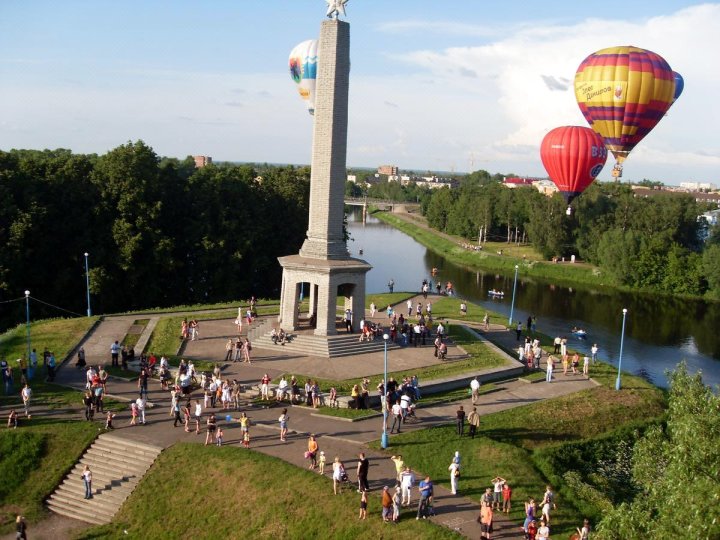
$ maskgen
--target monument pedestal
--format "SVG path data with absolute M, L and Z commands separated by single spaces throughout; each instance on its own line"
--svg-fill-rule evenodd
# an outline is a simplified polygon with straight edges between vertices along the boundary
M 359 321 L 364 318 L 365 308 L 365 274 L 372 268 L 367 262 L 349 257 L 341 260 L 335 259 L 317 259 L 295 255 L 278 258 L 283 270 L 283 275 L 279 323 L 284 330 L 293 331 L 298 328 L 301 284 L 308 283 L 310 304 L 307 316 L 315 318 L 315 335 L 326 336 L 337 334 L 336 323 L 338 310 L 351 309 L 354 331 L 359 330 Z M 343 304 L 338 306 L 338 297 L 344 298 Z

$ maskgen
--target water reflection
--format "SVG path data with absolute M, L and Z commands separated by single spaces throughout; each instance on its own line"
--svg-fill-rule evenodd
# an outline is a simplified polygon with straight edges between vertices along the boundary
M 692 371 L 702 370 L 705 382 L 713 385 L 720 384 L 720 336 L 716 330 L 720 322 L 720 304 L 691 300 L 577 287 L 570 288 L 523 277 L 521 268 L 516 292 L 514 318 L 524 322 L 530 314 L 537 316 L 539 329 L 550 335 L 566 335 L 573 347 L 587 351 L 594 342 L 600 347 L 600 356 L 615 363 L 618 354 L 623 307 L 628 308 L 623 363 L 625 369 L 644 376 L 658 385 L 666 386 L 665 370 L 672 368 L 684 358 Z M 349 229 L 354 241 L 349 243 L 350 252 L 356 256 L 363 249 L 362 257 L 374 267 L 367 275 L 367 291 L 372 292 L 386 292 L 389 278 L 395 281 L 395 290 L 418 290 L 423 279 L 432 279 L 431 268 L 439 268 L 438 278 L 444 282 L 451 281 L 459 295 L 507 316 L 510 310 L 513 276 L 481 272 L 450 263 L 440 256 L 428 250 L 403 233 L 371 217 L 363 226 L 360 212 L 350 214 Z M 570 330 L 574 325 L 588 330 L 588 339 L 581 341 L 571 335 Z M 505 291 L 505 298 L 489 299 L 487 293 L 490 289 Z

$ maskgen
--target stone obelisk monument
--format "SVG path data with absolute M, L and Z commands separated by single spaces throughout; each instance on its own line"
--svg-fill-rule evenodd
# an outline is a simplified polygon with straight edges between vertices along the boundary
M 342 310 L 350 309 L 354 320 L 353 329 L 358 330 L 358 322 L 364 318 L 365 300 L 365 275 L 372 267 L 366 262 L 349 256 L 343 231 L 347 141 L 349 76 L 350 65 L 349 48 L 350 44 L 349 23 L 332 18 L 322 22 L 318 48 L 318 59 L 312 153 L 308 234 L 299 254 L 278 258 L 283 270 L 281 300 L 280 325 L 287 331 L 300 328 L 299 302 L 301 287 L 309 283 L 310 308 L 307 316 L 308 324 L 315 327 L 315 335 L 326 336 L 337 334 L 338 297 L 344 298 Z

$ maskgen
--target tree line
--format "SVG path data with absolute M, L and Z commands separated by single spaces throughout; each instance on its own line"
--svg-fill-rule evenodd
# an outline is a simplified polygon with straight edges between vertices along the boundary
M 558 193 L 549 198 L 530 186 L 508 189 L 487 175 L 466 177 L 457 190 L 442 189 L 428 195 L 421 206 L 429 224 L 438 230 L 476 241 L 530 242 L 545 258 L 576 256 L 599 267 L 615 284 L 637 289 L 676 294 L 720 296 L 720 236 L 713 229 L 707 230 L 704 221 L 697 219 L 709 206 L 697 203 L 691 195 L 661 194 L 654 197 L 637 197 L 627 184 L 594 183 L 573 202 L 573 215 L 566 215 L 567 204 Z
M 213 165 L 196 169 L 191 157 L 184 160 L 161 158 L 144 141 L 129 142 L 101 156 L 74 154 L 68 150 L 15 150 L 0 153 L 0 300 L 21 297 L 27 288 L 33 296 L 77 313 L 85 313 L 85 278 L 84 253 L 88 251 L 93 312 L 114 312 L 142 308 L 278 295 L 282 272 L 276 257 L 298 252 L 307 228 L 310 170 L 306 167 L 255 167 L 247 165 Z M 24 319 L 24 307 L 1 304 L 0 326 L 5 327 Z M 33 317 L 62 315 L 56 310 L 41 306 L 33 309 Z

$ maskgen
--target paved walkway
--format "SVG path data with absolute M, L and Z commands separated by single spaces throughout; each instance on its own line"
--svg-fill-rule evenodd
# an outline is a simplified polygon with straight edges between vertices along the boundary
M 277 421 L 279 408 L 246 407 L 247 412 L 254 423 L 252 449 L 274 456 L 301 467 L 307 466 L 303 455 L 306 448 L 308 433 L 315 433 L 330 462 L 336 454 L 346 463 L 352 480 L 358 452 L 364 451 L 371 461 L 370 475 L 371 489 L 376 490 L 394 481 L 394 466 L 386 453 L 368 449 L 367 443 L 378 439 L 382 430 L 382 418 L 376 417 L 357 422 L 349 422 L 325 416 L 318 417 L 311 408 L 293 407 L 290 411 L 290 435 L 287 443 L 280 442 Z M 130 439 L 169 447 L 177 441 L 201 442 L 202 435 L 188 434 L 180 427 L 174 429 L 169 415 L 170 395 L 159 388 L 159 383 L 152 381 L 148 400 L 154 405 L 147 413 L 148 425 L 129 427 L 129 412 L 118 414 L 116 434 Z M 496 391 L 482 395 L 477 407 L 480 414 L 487 414 L 593 387 L 594 383 L 579 376 L 565 377 L 551 384 L 544 383 L 530 384 L 519 381 L 498 383 Z M 480 533 L 477 522 L 478 504 L 465 497 L 452 495 L 439 485 L 436 489 L 436 521 L 469 537 L 478 538 Z M 223 376 L 253 386 L 266 371 L 275 377 L 286 371 L 291 359 L 277 360 L 275 352 L 255 349 L 253 365 L 224 363 Z M 100 324 L 83 345 L 92 362 L 109 361 L 109 345 L 116 339 L 120 340 L 137 316 L 110 317 Z M 334 364 L 333 371 L 339 379 L 354 378 L 358 363 L 365 368 L 364 373 L 375 373 L 371 353 L 344 363 L 337 360 L 296 358 L 296 369 L 309 372 L 311 364 L 320 365 Z M 418 409 L 419 423 L 405 425 L 407 432 L 453 421 L 458 405 L 472 406 L 469 400 Z M 211 339 L 207 338 L 192 343 L 193 353 L 202 355 L 204 359 L 224 360 L 224 343 L 228 336 L 223 334 Z M 112 379 L 108 386 L 108 394 L 121 399 L 134 400 L 137 396 L 136 383 Z M 80 388 L 84 387 L 84 371 L 74 369 L 69 362 L 58 373 L 58 382 Z M 496 540 L 521 538 L 518 526 L 501 515 L 496 518 Z M 408 358 L 422 357 L 414 364 L 417 368 L 426 363 L 425 355 L 433 360 L 431 345 L 423 349 L 406 348 L 393 351 L 393 358 L 404 355 Z M 226 444 L 239 445 L 239 424 L 223 420 L 226 412 L 216 409 L 215 413 L 226 432 Z M 492 339 L 509 348 L 514 345 L 515 334 L 506 331 L 505 326 L 493 325 L 488 333 Z M 228 326 L 228 335 L 232 334 L 233 328 Z M 210 327 L 209 323 L 203 322 L 203 328 Z M 441 457 L 449 462 L 452 456 Z M 43 411 L 33 411 L 37 415 Z

